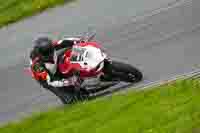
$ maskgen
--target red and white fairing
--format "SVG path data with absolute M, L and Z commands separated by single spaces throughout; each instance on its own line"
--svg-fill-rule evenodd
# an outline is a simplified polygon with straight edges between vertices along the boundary
M 84 79 L 85 78 L 93 77 L 97 76 L 102 73 L 102 70 L 104 66 L 104 59 L 108 56 L 103 52 L 102 51 L 100 45 L 96 42 L 82 42 L 84 43 L 80 43 L 73 46 L 72 50 L 70 50 L 66 51 L 65 55 L 65 59 L 64 64 L 63 63 L 61 67 L 60 65 L 60 70 L 63 74 L 66 73 L 66 74 L 70 72 L 70 71 L 72 72 L 75 70 L 79 70 L 80 72 L 80 77 Z

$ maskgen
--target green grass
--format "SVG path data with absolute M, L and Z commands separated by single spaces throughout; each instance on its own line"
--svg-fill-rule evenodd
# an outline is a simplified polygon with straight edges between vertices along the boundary
M 73 1 L 71 0 L 0 0 L 0 27 L 1 27 L 8 24 L 15 22 L 25 17 L 34 15 L 34 14 L 42 11 L 47 8 L 52 7 L 56 5 L 62 4 L 66 2 Z
M 98 99 L 93 101 L 78 104 L 67 108 L 60 108 L 54 109 L 46 113 L 37 114 L 31 118 L 28 118 L 18 123 L 11 123 L 1 128 L 0 129 L 0 133 L 200 133 L 200 85 L 198 80 L 184 80 L 182 81 L 178 81 L 174 83 L 171 83 L 157 87 L 152 90 L 148 90 L 136 92 L 130 92 L 127 94 L 119 95 L 115 95 L 111 97 L 103 98 Z

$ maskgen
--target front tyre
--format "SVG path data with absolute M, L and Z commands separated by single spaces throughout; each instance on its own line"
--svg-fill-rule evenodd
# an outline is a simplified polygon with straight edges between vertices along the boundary
M 135 83 L 141 81 L 143 79 L 143 75 L 142 72 L 141 72 L 136 68 L 128 64 L 116 61 L 112 61 L 111 65 L 113 73 L 116 73 L 113 75 L 118 76 L 119 76 L 120 80 L 127 82 L 130 82 Z

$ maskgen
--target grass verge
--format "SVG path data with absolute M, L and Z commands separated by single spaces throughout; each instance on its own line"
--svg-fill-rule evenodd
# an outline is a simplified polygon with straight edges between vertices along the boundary
M 0 27 L 17 21 L 28 16 L 32 16 L 34 14 L 42 11 L 47 8 L 52 7 L 56 5 L 62 4 L 66 2 L 73 1 L 71 0 L 0 0 Z
M 55 109 L 45 113 L 37 114 L 18 123 L 11 123 L 5 126 L 0 128 L 1 133 L 62 133 L 67 133 L 65 132 L 74 133 L 124 133 L 200 133 L 200 108 L 199 104 L 200 100 L 200 87 L 199 80 L 181 80 L 157 87 L 152 90 L 147 90 L 136 92 L 130 92 L 124 95 L 114 95 L 111 97 L 102 98 L 92 101 L 75 105 L 71 107 L 65 108 L 61 108 Z

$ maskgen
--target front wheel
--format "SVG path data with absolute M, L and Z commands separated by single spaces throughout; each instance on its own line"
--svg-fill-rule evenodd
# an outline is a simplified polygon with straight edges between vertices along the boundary
M 135 83 L 141 81 L 143 79 L 143 75 L 141 71 L 136 68 L 128 64 L 116 61 L 111 61 L 113 62 L 109 63 L 109 67 L 108 66 L 107 64 L 107 68 L 109 68 L 109 70 L 109 72 L 112 72 L 110 73 L 112 76 L 112 78 L 116 78 L 116 77 L 122 81 Z

